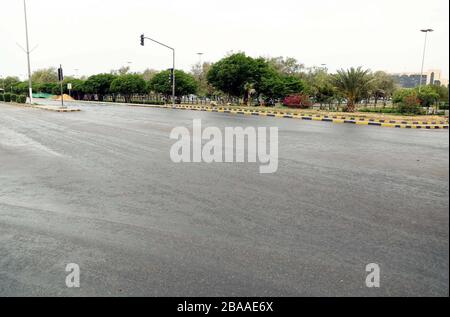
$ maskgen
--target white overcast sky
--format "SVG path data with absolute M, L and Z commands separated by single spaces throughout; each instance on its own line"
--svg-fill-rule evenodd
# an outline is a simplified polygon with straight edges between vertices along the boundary
M 425 67 L 441 69 L 448 79 L 449 57 L 449 0 L 226 0 L 27 0 L 31 48 L 38 45 L 32 56 L 32 70 L 63 64 L 66 75 L 75 74 L 75 69 L 79 69 L 79 75 L 88 75 L 117 69 L 132 62 L 132 71 L 141 71 L 146 68 L 163 69 L 171 67 L 171 54 L 167 49 L 148 43 L 144 48 L 139 45 L 139 35 L 143 33 L 176 48 L 178 67 L 187 70 L 199 60 L 196 53 L 204 52 L 203 61 L 217 61 L 229 51 L 243 51 L 252 56 L 292 56 L 308 66 L 320 65 L 326 63 L 331 70 L 353 66 L 362 66 L 375 70 L 384 70 L 392 72 L 414 72 L 420 70 L 424 37 L 419 31 L 423 27 L 437 30 L 429 37 L 429 48 Z M 27 71 L 25 55 L 16 43 L 25 46 L 23 0 L 0 0 L 0 76 L 17 75 L 24 78 Z

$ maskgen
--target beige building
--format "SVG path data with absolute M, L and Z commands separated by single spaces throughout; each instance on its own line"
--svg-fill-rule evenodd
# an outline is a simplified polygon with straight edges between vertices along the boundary
M 434 70 L 430 70 L 426 73 L 427 77 L 427 83 L 428 85 L 433 84 L 438 84 L 446 86 L 448 86 L 448 80 L 443 78 L 441 70 L 435 69 Z
M 414 88 L 420 85 L 420 81 L 421 73 L 397 73 L 392 75 L 400 86 L 404 88 Z M 422 79 L 422 85 L 428 85 L 433 84 L 440 85 L 448 87 L 449 80 L 442 77 L 442 71 L 438 69 L 431 69 L 424 73 Z

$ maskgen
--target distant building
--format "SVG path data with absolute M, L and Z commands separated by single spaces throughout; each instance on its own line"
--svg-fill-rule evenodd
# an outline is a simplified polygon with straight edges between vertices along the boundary
M 414 88 L 419 86 L 421 77 L 420 73 L 401 73 L 397 74 L 392 74 L 395 81 L 403 88 Z M 422 79 L 422 85 L 437 85 L 448 86 L 448 80 L 443 78 L 442 79 L 442 74 L 441 70 L 429 70 L 428 72 L 424 72 Z

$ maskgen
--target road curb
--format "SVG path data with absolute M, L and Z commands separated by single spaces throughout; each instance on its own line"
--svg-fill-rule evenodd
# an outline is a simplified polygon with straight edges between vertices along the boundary
M 82 110 L 77 108 L 76 109 L 62 108 L 55 108 L 37 105 L 22 104 L 14 103 L 6 103 L 2 102 L 2 104 L 19 107 L 30 108 L 38 109 L 55 112 L 79 112 Z
M 338 116 L 306 115 L 284 112 L 276 112 L 256 110 L 237 109 L 224 107 L 215 107 L 186 105 L 178 105 L 174 107 L 171 105 L 153 105 L 131 104 L 127 104 L 128 106 L 135 107 L 160 108 L 167 109 L 185 110 L 211 112 L 255 116 L 263 116 L 279 118 L 294 119 L 298 119 L 308 121 L 316 121 L 343 124 L 349 124 L 373 126 L 393 128 L 418 129 L 424 129 L 428 130 L 433 129 L 449 130 L 449 125 L 445 122 L 433 122 L 413 121 L 413 122 L 394 120 L 382 120 L 358 118 L 354 117 Z
M 48 111 L 57 112 L 79 112 L 82 110 L 80 109 L 65 109 L 51 108 L 36 106 L 31 108 L 35 108 Z

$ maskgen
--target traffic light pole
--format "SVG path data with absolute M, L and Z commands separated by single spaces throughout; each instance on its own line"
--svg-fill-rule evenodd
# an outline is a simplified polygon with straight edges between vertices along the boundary
M 61 109 L 63 109 L 65 108 L 64 103 L 64 95 L 63 82 L 64 78 L 62 66 L 61 64 L 60 67 L 58 70 L 58 75 L 60 83 L 61 95 Z
M 175 109 L 175 92 L 176 88 L 175 84 L 176 80 L 175 63 L 175 49 L 173 49 L 173 72 L 172 89 L 172 105 Z
M 176 89 L 176 83 L 175 64 L 175 60 L 176 56 L 175 49 L 167 45 L 148 37 L 145 37 L 143 33 L 141 36 L 141 45 L 144 46 L 144 39 L 146 39 L 156 43 L 169 49 L 172 50 L 173 54 L 173 68 L 172 87 L 172 106 L 175 107 L 176 105 L 175 99 Z

